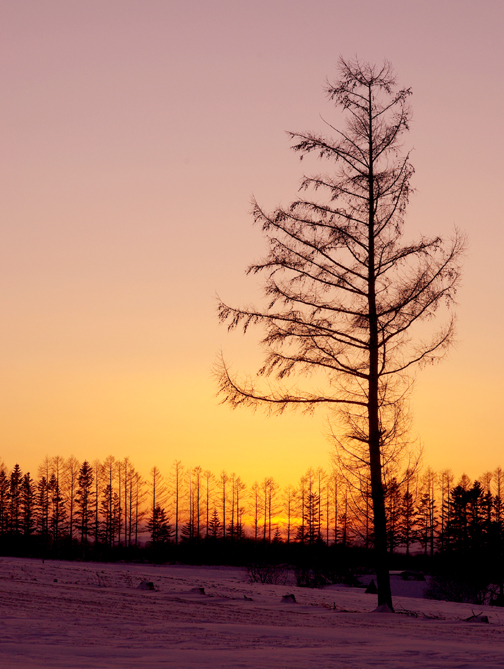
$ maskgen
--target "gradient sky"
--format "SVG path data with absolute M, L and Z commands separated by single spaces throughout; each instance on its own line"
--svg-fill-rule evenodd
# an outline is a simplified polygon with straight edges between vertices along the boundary
M 401 85 L 412 87 L 413 124 L 405 145 L 413 149 L 415 193 L 407 215 L 409 230 L 449 236 L 456 225 L 470 236 L 459 305 L 458 344 L 441 365 L 420 372 L 413 401 L 414 430 L 425 447 L 425 463 L 474 476 L 504 463 L 502 427 L 504 304 L 502 287 L 504 111 L 503 0 L 311 0 L 184 0 L 0 0 L 1 153 L 0 322 L 0 459 L 33 472 L 46 454 L 90 459 L 129 456 L 144 474 L 155 464 L 166 472 L 175 458 L 217 472 L 226 467 L 249 482 L 272 474 L 282 484 L 295 481 L 308 466 L 328 465 L 327 415 L 322 410 L 312 417 L 290 414 L 275 419 L 218 405 L 210 370 L 221 348 L 235 369 L 254 372 L 261 359 L 256 334 L 229 334 L 216 322 L 216 293 L 233 305 L 260 300 L 260 282 L 244 275 L 245 266 L 264 255 L 265 245 L 249 214 L 252 194 L 268 209 L 294 199 L 304 166 L 290 149 L 285 131 L 322 130 L 321 115 L 341 126 L 341 117 L 326 100 L 323 89 L 325 78 L 335 79 L 338 55 L 394 64 Z

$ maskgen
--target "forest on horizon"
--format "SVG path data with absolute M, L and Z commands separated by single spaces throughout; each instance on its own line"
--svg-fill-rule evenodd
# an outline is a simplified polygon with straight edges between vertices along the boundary
M 217 475 L 200 467 L 186 468 L 176 459 L 166 476 L 155 466 L 147 479 L 141 476 L 128 457 L 118 461 L 112 456 L 92 462 L 56 456 L 44 458 L 35 479 L 16 464 L 10 471 L 0 462 L 0 551 L 4 554 L 26 550 L 58 556 L 80 546 L 82 556 L 105 555 L 120 547 L 127 549 L 146 547 L 169 556 L 169 546 L 224 540 L 235 542 L 250 540 L 267 544 L 337 545 L 373 548 L 373 528 L 369 481 L 365 478 L 351 480 L 340 470 L 308 469 L 298 482 L 281 488 L 272 476 L 247 486 L 239 475 L 222 471 Z M 457 482 L 450 469 L 438 473 L 429 467 L 413 471 L 397 472 L 386 481 L 387 538 L 389 553 L 433 555 L 448 550 L 480 548 L 486 543 L 500 546 L 504 537 L 504 471 L 499 467 L 493 472 L 486 472 L 473 482 L 465 474 Z

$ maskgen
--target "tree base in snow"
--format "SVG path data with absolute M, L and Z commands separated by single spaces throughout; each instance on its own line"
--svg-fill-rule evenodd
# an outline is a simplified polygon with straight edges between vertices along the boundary
M 394 613 L 394 610 L 387 605 L 389 604 L 382 604 L 377 607 L 377 608 L 373 610 L 373 613 Z

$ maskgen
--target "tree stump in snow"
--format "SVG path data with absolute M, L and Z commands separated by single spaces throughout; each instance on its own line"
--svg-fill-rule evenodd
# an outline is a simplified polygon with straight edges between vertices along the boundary
M 294 594 L 283 595 L 281 601 L 284 603 L 296 603 L 296 599 L 294 595 Z

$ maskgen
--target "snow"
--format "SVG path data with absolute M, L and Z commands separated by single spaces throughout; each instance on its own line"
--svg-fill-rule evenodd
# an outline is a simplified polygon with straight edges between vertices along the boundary
M 299 588 L 293 584 L 273 586 L 248 583 L 246 571 L 240 568 L 86 563 L 0 558 L 0 668 L 26 668 L 195 667 L 241 667 L 308 669 L 312 667 L 356 669 L 372 668 L 403 669 L 414 667 L 425 669 L 457 668 L 500 669 L 504 666 L 504 609 L 434 601 L 420 598 L 425 584 L 393 578 L 394 605 L 399 613 L 376 613 L 376 597 L 356 588 L 333 586 L 315 590 Z M 488 616 L 489 624 L 463 620 L 473 615 Z M 281 598 L 293 594 L 296 601 L 285 601 Z M 152 583 L 155 589 L 139 587 L 143 583 Z

